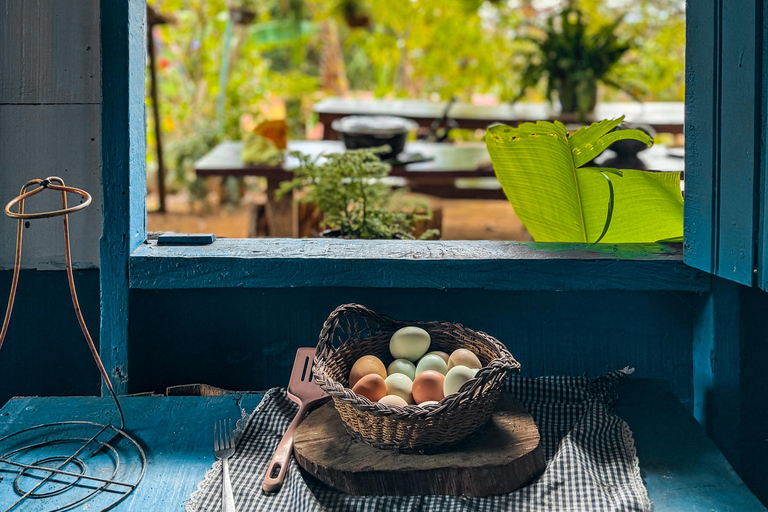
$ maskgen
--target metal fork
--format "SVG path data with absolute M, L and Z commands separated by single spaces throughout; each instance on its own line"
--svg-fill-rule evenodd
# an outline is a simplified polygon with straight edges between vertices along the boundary
M 229 471 L 229 458 L 235 453 L 235 446 L 232 437 L 232 424 L 231 419 L 228 422 L 228 429 L 224 428 L 227 423 L 226 421 L 220 421 L 214 424 L 214 454 L 216 458 L 222 461 L 222 512 L 236 512 Z

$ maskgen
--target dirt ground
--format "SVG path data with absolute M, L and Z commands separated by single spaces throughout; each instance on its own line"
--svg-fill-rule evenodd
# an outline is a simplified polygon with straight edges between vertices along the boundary
M 191 204 L 183 195 L 172 195 L 167 198 L 167 214 L 153 213 L 157 206 L 157 198 L 151 193 L 147 199 L 148 211 L 148 231 L 153 232 L 212 233 L 220 237 L 237 238 L 244 238 L 248 236 L 251 211 L 250 203 L 261 199 L 258 195 L 246 196 L 237 207 L 219 206 L 218 196 L 211 195 L 206 203 L 196 202 Z M 453 200 L 428 198 L 433 209 L 442 208 L 442 240 L 526 240 L 526 231 L 509 203 L 503 200 Z

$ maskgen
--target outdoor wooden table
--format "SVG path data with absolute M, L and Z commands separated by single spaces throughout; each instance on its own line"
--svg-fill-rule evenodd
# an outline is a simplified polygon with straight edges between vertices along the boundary
M 442 119 L 447 103 L 418 100 L 396 100 L 329 98 L 316 103 L 314 109 L 324 127 L 324 139 L 333 140 L 339 138 L 330 126 L 333 120 L 350 115 L 394 115 L 412 119 L 424 127 L 430 127 L 435 119 Z M 460 128 L 483 129 L 494 123 L 513 124 L 558 119 L 558 114 L 548 103 L 517 103 L 513 105 L 506 103 L 494 106 L 457 103 L 450 108 L 449 117 L 457 123 Z M 625 114 L 627 122 L 647 124 L 653 127 L 658 133 L 683 133 L 684 125 L 684 102 L 654 102 L 650 103 L 624 102 L 610 103 L 598 103 L 591 121 L 618 117 Z
M 633 432 L 642 475 L 655 511 L 732 511 L 749 512 L 766 510 L 746 487 L 699 425 L 674 396 L 667 382 L 637 379 L 621 382 L 616 412 L 629 424 Z M 241 408 L 251 413 L 262 395 L 235 394 L 215 397 L 126 397 L 122 399 L 128 432 L 137 438 L 144 447 L 148 458 L 147 471 L 142 482 L 130 496 L 113 510 L 117 512 L 155 512 L 180 511 L 214 460 L 212 445 L 214 422 L 219 419 L 239 419 Z M 112 412 L 107 400 L 91 397 L 65 398 L 13 398 L 0 411 L 0 437 L 33 425 L 76 418 L 106 423 Z M 0 463 L 0 509 L 4 510 L 17 499 L 13 486 L 15 471 Z M 37 501 L 19 510 L 35 512 L 53 508 Z
M 495 183 L 495 176 L 485 144 L 458 145 L 420 142 L 406 144 L 405 153 L 418 153 L 433 160 L 392 168 L 390 176 L 404 179 L 406 184 L 411 190 L 441 197 L 459 197 L 481 199 L 503 199 L 504 195 L 499 187 L 491 188 L 457 189 L 453 185 L 457 178 L 491 178 Z M 269 224 L 270 236 L 281 237 L 298 237 L 298 228 L 296 208 L 290 195 L 278 201 L 275 196 L 280 183 L 293 177 L 289 170 L 298 167 L 298 159 L 289 156 L 281 165 L 258 165 L 244 164 L 241 159 L 242 142 L 223 142 L 195 163 L 195 169 L 198 176 L 261 176 L 267 179 L 267 213 Z M 345 151 L 343 143 L 335 141 L 289 141 L 288 150 L 313 155 Z

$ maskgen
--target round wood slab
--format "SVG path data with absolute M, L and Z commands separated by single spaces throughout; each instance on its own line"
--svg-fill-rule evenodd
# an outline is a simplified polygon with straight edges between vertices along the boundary
M 375 448 L 353 438 L 346 430 L 332 402 L 328 402 L 309 414 L 294 433 L 294 454 L 301 467 L 326 484 L 348 494 L 365 495 L 445 495 L 486 496 L 511 492 L 528 483 L 545 470 L 546 464 L 538 430 L 529 413 L 508 394 L 502 394 L 495 412 L 486 426 L 471 439 L 447 452 L 433 455 L 405 454 Z

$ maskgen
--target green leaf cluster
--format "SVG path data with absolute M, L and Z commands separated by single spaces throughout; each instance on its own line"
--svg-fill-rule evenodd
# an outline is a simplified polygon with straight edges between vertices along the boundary
M 379 159 L 377 154 L 388 150 L 388 146 L 383 148 L 351 150 L 343 153 L 333 153 L 315 157 L 292 151 L 291 156 L 298 159 L 301 165 L 293 170 L 295 178 L 281 183 L 277 196 L 282 197 L 293 190 L 301 190 L 304 194 L 298 201 L 316 204 L 319 211 L 325 215 L 322 226 L 339 231 L 344 238 L 377 239 L 411 239 L 415 220 L 429 219 L 431 214 L 426 204 L 418 205 L 410 211 L 393 210 L 389 206 L 394 193 L 391 187 L 380 180 L 389 174 L 390 166 Z M 434 230 L 430 230 L 421 238 L 428 238 L 437 234 Z
M 582 11 L 577 8 L 567 8 L 548 18 L 541 37 L 530 37 L 526 39 L 536 44 L 537 48 L 522 76 L 522 89 L 518 96 L 522 97 L 526 89 L 535 86 L 541 79 L 546 79 L 546 94 L 552 102 L 557 92 L 565 111 L 584 114 L 594 106 L 597 81 L 620 88 L 624 87 L 618 79 L 611 76 L 612 69 L 633 45 L 628 39 L 621 37 L 615 33 L 625 16 L 620 16 L 611 23 L 602 26 L 595 30 L 589 30 Z
M 683 228 L 683 206 L 679 172 L 651 172 L 635 170 L 620 170 L 585 166 L 617 140 L 630 139 L 641 141 L 650 146 L 652 142 L 648 135 L 638 130 L 613 130 L 622 122 L 623 118 L 591 124 L 570 136 L 561 122 L 525 123 L 516 128 L 500 125 L 488 128 L 486 142 L 498 180 L 518 216 L 537 242 L 621 243 L 644 243 L 681 237 Z

